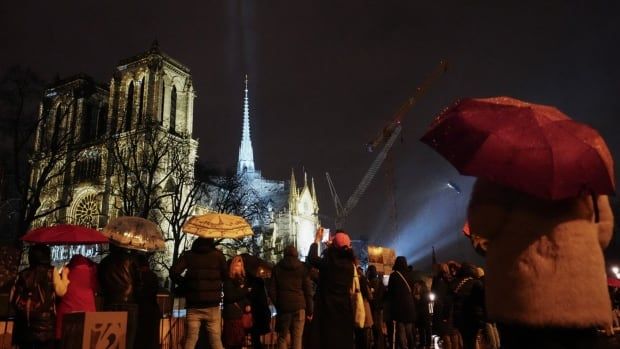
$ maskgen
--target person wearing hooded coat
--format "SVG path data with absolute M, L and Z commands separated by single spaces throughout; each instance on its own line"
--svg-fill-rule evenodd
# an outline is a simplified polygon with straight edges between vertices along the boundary
M 210 347 L 214 349 L 223 349 L 221 336 L 222 318 L 220 306 L 223 281 L 227 278 L 228 270 L 224 254 L 216 248 L 214 239 L 198 237 L 193 243 L 191 250 L 183 253 L 172 267 L 170 275 L 173 281 L 181 287 L 186 298 L 187 316 L 187 334 L 184 349 L 194 349 L 199 338 L 199 331 L 203 321 L 207 330 Z M 185 276 L 181 275 L 185 271 Z
M 57 307 L 56 339 L 60 341 L 62 334 L 62 326 L 64 314 L 75 312 L 96 312 L 95 293 L 98 289 L 97 272 L 97 264 L 80 254 L 73 256 L 62 272 L 63 276 L 67 281 L 62 287 L 56 287 L 56 295 L 61 297 Z
M 19 272 L 11 292 L 10 299 L 12 304 L 16 306 L 15 327 L 13 335 L 13 342 L 20 348 L 53 349 L 55 342 L 55 301 L 54 278 L 55 271 L 51 264 L 50 248 L 46 245 L 36 244 L 29 248 L 28 257 L 29 267 Z M 40 291 L 41 297 L 36 297 L 40 302 L 36 310 L 22 312 L 17 303 L 23 304 L 21 299 L 23 295 Z
M 313 314 L 312 291 L 312 286 L 308 270 L 304 264 L 299 261 L 297 249 L 291 245 L 285 248 L 282 260 L 276 265 L 272 271 L 272 276 L 269 291 L 269 295 L 277 310 L 276 325 L 276 330 L 278 334 L 278 349 L 284 349 L 288 348 L 286 340 L 289 333 L 291 340 L 291 347 L 294 349 L 302 349 L 302 336 L 306 318 L 311 319 Z
M 351 292 L 353 281 L 355 256 L 351 247 L 350 237 L 343 231 L 338 231 L 322 257 L 318 256 L 318 246 L 321 242 L 323 230 L 319 229 L 315 237 L 315 241 L 310 247 L 307 259 L 309 263 L 319 269 L 319 280 L 316 299 L 318 311 L 314 312 L 315 317 L 312 321 L 317 323 L 319 340 L 319 347 L 323 349 L 353 349 L 355 345 L 354 332 L 354 317 L 351 299 Z
M 609 346 L 597 335 L 597 329 L 610 327 L 612 320 L 610 299 L 607 291 L 605 265 L 603 250 L 610 242 L 613 230 L 613 216 L 608 197 L 604 195 L 597 196 L 584 194 L 578 197 L 553 201 L 538 198 L 511 188 L 484 180 L 479 178 L 474 185 L 468 209 L 468 219 L 471 232 L 488 240 L 486 255 L 485 291 L 487 312 L 490 320 L 497 322 L 503 348 L 604 348 Z
M 390 314 L 391 320 L 395 322 L 396 330 L 396 347 L 402 349 L 412 349 L 416 347 L 414 334 L 415 332 L 414 324 L 416 319 L 415 301 L 412 293 L 415 282 L 408 268 L 406 257 L 402 256 L 398 256 L 394 262 L 393 271 L 390 275 L 388 285 L 387 297 L 390 307 Z

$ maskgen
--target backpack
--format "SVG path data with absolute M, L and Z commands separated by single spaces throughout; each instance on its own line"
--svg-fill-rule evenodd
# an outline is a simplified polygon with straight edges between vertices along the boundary
M 48 269 L 44 275 L 43 270 L 34 268 L 25 270 L 18 274 L 10 295 L 10 301 L 14 308 L 17 316 L 26 320 L 27 327 L 45 331 L 55 315 L 55 294 L 53 286 L 53 268 Z

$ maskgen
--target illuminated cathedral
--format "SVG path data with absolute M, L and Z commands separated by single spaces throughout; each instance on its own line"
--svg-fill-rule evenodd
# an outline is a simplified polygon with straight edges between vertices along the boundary
M 102 228 L 108 220 L 121 214 L 126 210 L 119 201 L 120 192 L 140 178 L 127 178 L 127 173 L 118 168 L 109 140 L 127 139 L 131 136 L 146 136 L 147 124 L 154 134 L 147 139 L 164 139 L 178 149 L 182 171 L 193 174 L 198 141 L 193 138 L 193 112 L 195 93 L 189 68 L 162 52 L 156 43 L 143 53 L 119 62 L 108 85 L 100 84 L 84 74 L 53 83 L 45 92 L 39 110 L 41 121 L 35 139 L 33 165 L 30 181 L 33 187 L 43 171 L 52 175 L 41 191 L 39 213 L 50 212 L 34 222 L 34 226 L 67 223 Z M 243 112 L 243 124 L 237 171 L 258 194 L 269 202 L 269 219 L 261 223 L 262 244 L 278 252 L 289 243 L 297 246 L 301 256 L 305 255 L 319 224 L 317 199 L 313 179 L 309 183 L 305 172 L 303 186 L 298 186 L 294 173 L 288 181 L 267 180 L 255 167 L 250 131 L 250 121 L 248 91 L 246 78 Z M 156 168 L 154 180 L 160 193 L 183 184 L 162 165 Z M 63 156 L 49 166 L 50 148 L 63 142 Z M 132 151 L 126 147 L 118 151 L 122 156 L 131 156 Z M 196 212 L 211 209 L 208 207 L 195 207 Z M 163 159 L 163 164 L 169 164 L 171 159 Z M 142 147 L 132 152 L 142 153 Z M 160 225 L 166 233 L 165 223 Z M 132 177 L 141 177 L 140 172 Z
M 289 181 L 282 181 L 270 180 L 263 178 L 261 173 L 256 167 L 254 162 L 253 149 L 250 132 L 250 119 L 247 75 L 246 75 L 244 94 L 243 119 L 242 134 L 236 173 L 269 204 L 268 210 L 270 217 L 266 222 L 268 226 L 264 229 L 267 233 L 262 242 L 268 250 L 281 251 L 286 245 L 293 245 L 297 247 L 300 257 L 304 260 L 310 245 L 314 240 L 315 233 L 320 224 L 318 217 L 319 210 L 314 181 L 308 182 L 307 173 L 303 173 L 304 181 L 302 186 L 298 186 L 295 175 L 293 170 Z M 280 254 L 276 253 L 276 257 Z

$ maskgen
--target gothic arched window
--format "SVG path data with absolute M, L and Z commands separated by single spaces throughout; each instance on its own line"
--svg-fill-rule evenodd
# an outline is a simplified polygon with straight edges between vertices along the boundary
M 139 108 L 137 118 L 137 124 L 141 126 L 142 120 L 144 117 L 143 113 L 144 107 L 144 96 L 145 82 L 145 78 L 143 77 L 140 84 L 139 104 Z
M 104 135 L 106 131 L 106 124 L 108 109 L 106 105 L 102 105 L 98 110 L 97 130 L 96 137 L 100 137 Z
M 174 133 L 176 130 L 176 107 L 177 97 L 176 88 L 177 87 L 173 86 L 171 94 L 170 105 L 170 131 Z
M 82 127 L 81 142 L 87 142 L 93 140 L 97 134 L 98 120 L 99 107 L 93 103 L 87 101 L 83 121 L 81 127 Z
M 59 141 L 62 118 L 62 112 L 61 105 L 58 105 L 55 115 L 54 119 L 51 121 L 53 122 L 52 126 L 49 131 L 51 132 L 49 136 L 50 140 L 50 146 L 53 148 L 57 147 Z
M 163 125 L 164 114 L 165 98 L 165 87 L 163 81 L 162 82 L 162 87 L 161 100 L 161 104 L 160 121 L 159 119 L 161 125 Z
M 85 150 L 79 154 L 75 165 L 74 172 L 74 183 L 80 183 L 86 181 L 98 181 L 101 171 L 101 157 L 96 150 Z
M 131 128 L 131 121 L 133 111 L 134 91 L 134 87 L 133 80 L 129 85 L 128 89 L 127 98 L 126 110 L 125 119 L 125 131 L 129 131 Z

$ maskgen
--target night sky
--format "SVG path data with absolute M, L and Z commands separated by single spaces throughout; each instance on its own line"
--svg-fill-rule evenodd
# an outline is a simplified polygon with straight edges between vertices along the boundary
M 7 1 L 0 5 L 0 72 L 17 63 L 31 68 L 47 79 L 84 72 L 107 84 L 118 61 L 147 50 L 155 38 L 164 52 L 190 67 L 198 97 L 195 104 L 194 136 L 200 140 L 199 161 L 223 169 L 236 166 L 242 120 L 243 77 L 246 72 L 250 80 L 251 125 L 256 165 L 268 179 L 288 179 L 294 167 L 299 181 L 303 167 L 316 181 L 323 224 L 331 227 L 334 211 L 324 174 L 329 171 L 343 202 L 350 195 L 376 155 L 366 151 L 365 144 L 379 132 L 402 103 L 443 58 L 448 60 L 451 66 L 403 120 L 403 138 L 392 149 L 393 182 L 389 182 L 384 166 L 345 225 L 354 238 L 366 238 L 375 243 L 388 245 L 420 265 L 428 264 L 432 244 L 436 246 L 439 259 L 474 259 L 474 253 L 460 234 L 473 178 L 460 176 L 444 159 L 418 140 L 437 113 L 460 97 L 485 97 L 505 95 L 537 103 L 554 105 L 576 120 L 586 122 L 601 132 L 615 157 L 620 156 L 620 7 L 617 1 L 485 1 L 343 0 L 169 1 L 165 2 L 101 1 Z M 397 231 L 393 231 L 387 190 L 392 187 L 396 197 Z M 446 185 L 449 181 L 461 189 L 461 194 Z

